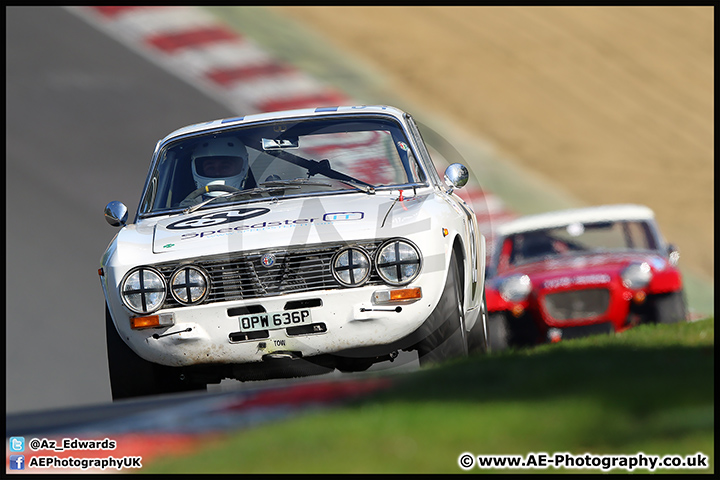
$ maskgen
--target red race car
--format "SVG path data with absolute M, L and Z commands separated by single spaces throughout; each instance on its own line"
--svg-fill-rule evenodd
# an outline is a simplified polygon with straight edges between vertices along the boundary
M 639 323 L 672 323 L 685 320 L 687 311 L 681 274 L 677 266 L 679 254 L 676 248 L 664 240 L 656 224 L 652 210 L 640 205 L 607 205 L 603 206 L 559 211 L 522 217 L 496 227 L 495 249 L 489 266 L 486 299 L 488 315 L 488 339 L 490 347 L 496 351 L 515 346 L 525 346 L 600 333 L 620 332 Z

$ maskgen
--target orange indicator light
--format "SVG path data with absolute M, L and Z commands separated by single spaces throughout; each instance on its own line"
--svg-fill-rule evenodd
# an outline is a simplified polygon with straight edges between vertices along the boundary
M 139 317 L 135 317 L 130 319 L 132 329 L 138 329 L 158 327 L 160 326 L 160 319 L 159 315 L 151 315 L 153 316 Z
M 422 294 L 420 286 L 415 288 L 411 288 L 395 290 L 390 290 L 390 300 L 393 301 L 401 300 L 418 299 L 422 298 Z
M 646 296 L 645 292 L 641 291 L 637 291 L 639 292 L 636 292 L 633 298 L 633 299 L 636 304 L 641 304 L 645 301 L 646 297 Z
M 517 304 L 513 306 L 511 310 L 514 316 L 517 317 L 521 316 L 524 311 L 523 305 Z
M 174 315 L 171 313 L 162 313 L 160 314 L 130 318 L 131 329 L 142 329 L 149 328 L 166 327 L 174 325 L 175 323 Z

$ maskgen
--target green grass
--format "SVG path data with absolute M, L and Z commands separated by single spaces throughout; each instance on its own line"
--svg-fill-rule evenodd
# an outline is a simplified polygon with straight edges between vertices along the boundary
M 460 453 L 469 452 L 475 455 L 544 453 L 603 454 L 692 455 L 700 451 L 709 457 L 709 470 L 664 470 L 677 473 L 714 472 L 714 319 L 697 322 L 671 325 L 644 325 L 619 335 L 591 337 L 530 349 L 476 357 L 398 377 L 392 388 L 365 400 L 331 410 L 311 412 L 296 418 L 240 431 L 192 456 L 162 458 L 143 468 L 142 473 L 463 473 L 457 462 Z M 552 469 L 530 471 L 538 473 L 558 472 Z M 599 474 L 601 470 L 574 470 Z M 469 472 L 489 472 L 475 468 Z M 519 470 L 500 470 L 509 474 Z

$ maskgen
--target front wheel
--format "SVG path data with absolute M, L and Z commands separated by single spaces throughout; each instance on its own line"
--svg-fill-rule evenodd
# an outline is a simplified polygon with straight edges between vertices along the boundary
M 113 400 L 136 397 L 195 390 L 203 390 L 207 388 L 205 384 L 192 382 L 183 375 L 182 369 L 155 364 L 140 357 L 130 349 L 118 334 L 108 309 L 106 305 L 106 336 L 109 372 L 112 396 Z
M 468 341 L 465 326 L 464 310 L 461 293 L 461 283 L 456 260 L 454 254 L 451 259 L 448 273 L 443 292 L 439 302 L 426 323 L 432 330 L 419 343 L 417 347 L 420 365 L 441 363 L 452 358 L 464 357 L 468 356 Z
M 489 347 L 487 326 L 488 318 L 485 299 L 483 294 L 483 297 L 480 314 L 475 324 L 468 334 L 468 349 L 470 354 L 483 354 L 487 353 Z
M 652 302 L 652 313 L 655 323 L 664 324 L 676 323 L 686 320 L 687 310 L 683 290 L 655 296 Z
M 495 352 L 506 350 L 510 344 L 510 330 L 507 315 L 502 312 L 496 312 L 489 314 L 487 326 L 488 330 L 488 342 L 490 351 Z

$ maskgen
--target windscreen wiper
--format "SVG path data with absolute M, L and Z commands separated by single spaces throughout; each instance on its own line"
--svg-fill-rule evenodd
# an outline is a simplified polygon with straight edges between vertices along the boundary
M 276 157 L 299 166 L 307 170 L 309 176 L 320 174 L 331 179 L 337 180 L 357 188 L 370 194 L 375 193 L 374 186 L 361 180 L 352 177 L 331 168 L 329 160 L 325 159 L 318 161 L 301 157 L 293 153 L 286 151 L 280 151 L 273 155 Z
M 344 184 L 351 186 L 369 194 L 374 194 L 375 190 L 374 186 L 367 184 L 357 182 L 353 180 L 349 180 L 335 179 Z
M 273 187 L 296 186 L 301 186 L 305 185 L 314 186 L 327 186 L 331 188 L 332 184 L 325 182 L 303 178 L 297 178 L 290 180 L 271 180 L 260 183 L 261 186 L 266 187 Z
M 275 180 L 263 182 L 259 185 L 266 186 L 286 186 L 299 185 L 322 186 L 333 187 L 330 183 L 321 181 L 303 178 L 299 178 L 291 180 Z M 369 194 L 375 194 L 375 188 L 371 185 L 356 182 L 352 180 L 334 179 L 336 181 L 353 187 Z
M 251 195 L 261 193 L 267 193 L 278 190 L 283 190 L 287 188 L 298 189 L 301 187 L 289 185 L 287 186 L 266 186 L 258 187 L 246 190 L 242 190 L 235 192 L 228 193 L 224 195 L 215 196 L 200 203 L 187 208 L 181 213 L 185 214 L 189 214 L 210 203 L 218 199 L 224 199 L 228 200 L 231 198 L 247 195 Z

